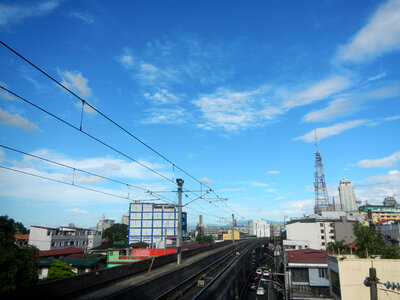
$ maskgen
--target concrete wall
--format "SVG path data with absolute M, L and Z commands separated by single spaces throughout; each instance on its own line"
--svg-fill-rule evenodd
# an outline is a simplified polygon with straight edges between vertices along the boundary
M 334 233 L 329 232 L 333 229 L 333 222 L 317 222 L 300 222 L 290 223 L 286 225 L 287 240 L 305 240 L 309 241 L 309 248 L 314 249 L 325 250 L 329 242 L 334 242 Z
M 150 267 L 151 261 L 150 259 L 127 265 L 91 272 L 63 279 L 56 280 L 44 283 L 39 283 L 28 288 L 7 293 L 5 299 L 23 299 L 58 299 L 62 297 L 68 297 L 68 295 L 79 292 L 81 290 L 95 287 L 106 283 L 118 279 L 147 271 Z M 182 252 L 182 258 L 184 259 L 202 252 L 222 247 L 231 243 L 228 242 L 222 242 L 213 245 L 189 250 Z M 164 265 L 164 264 L 176 261 L 176 254 L 157 257 L 154 261 L 153 268 Z
M 36 246 L 40 251 L 51 250 L 51 234 L 47 235 L 48 229 L 50 232 L 50 229 L 45 228 L 35 227 L 31 226 L 30 229 L 29 240 L 28 244 L 31 245 Z
M 339 298 L 333 294 L 334 299 L 370 299 L 370 288 L 365 286 L 363 283 L 364 279 L 369 276 L 369 269 L 372 265 L 376 270 L 376 274 L 379 279 L 379 282 L 384 283 L 388 281 L 393 282 L 400 282 L 400 260 L 392 259 L 374 259 L 370 258 L 366 259 L 361 259 L 352 255 L 347 255 L 345 256 L 328 256 L 328 260 L 329 272 L 335 272 L 339 274 L 341 298 Z M 388 291 L 383 285 L 378 284 L 378 299 L 400 299 L 399 295 Z M 332 274 L 330 274 L 329 278 L 332 278 Z M 331 286 L 331 294 L 332 292 L 332 284 Z
M 318 286 L 329 287 L 329 279 L 324 277 L 320 277 L 319 268 L 309 268 L 309 285 L 312 286 Z M 328 269 L 326 268 L 322 268 L 320 269 L 325 269 L 326 272 L 328 272 Z

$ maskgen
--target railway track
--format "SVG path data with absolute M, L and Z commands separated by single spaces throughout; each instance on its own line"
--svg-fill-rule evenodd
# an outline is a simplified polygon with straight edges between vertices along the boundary
M 247 250 L 247 248 L 251 247 L 252 242 L 247 242 L 236 247 L 230 252 L 221 257 L 186 279 L 180 282 L 154 299 L 160 300 L 169 299 L 167 300 L 178 299 L 201 299 L 202 296 L 214 283 L 240 256 L 242 252 Z

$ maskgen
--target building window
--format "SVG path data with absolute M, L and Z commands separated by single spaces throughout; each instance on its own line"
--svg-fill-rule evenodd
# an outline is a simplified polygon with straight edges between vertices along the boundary
M 74 245 L 74 241 L 70 241 L 70 245 Z
M 334 240 L 336 238 L 334 236 L 330 236 L 330 239 Z
M 68 246 L 68 241 L 65 241 L 64 244 L 64 246 Z
M 321 230 L 321 233 L 324 233 L 324 230 Z
M 321 239 L 325 239 L 325 238 L 322 234 Z
M 323 223 L 320 223 L 320 227 L 323 227 Z
M 324 278 L 328 278 L 327 271 L 327 269 L 320 268 L 318 269 L 319 277 Z
M 307 268 L 293 268 L 292 270 L 291 268 L 292 278 L 292 282 L 308 282 L 309 280 L 309 273 Z
M 55 247 L 56 245 L 55 241 L 54 243 L 53 241 L 51 244 L 52 247 Z
M 324 246 L 325 246 L 325 242 L 322 242 L 321 245 Z
M 49 237 L 50 234 L 50 230 L 47 230 L 47 234 Z

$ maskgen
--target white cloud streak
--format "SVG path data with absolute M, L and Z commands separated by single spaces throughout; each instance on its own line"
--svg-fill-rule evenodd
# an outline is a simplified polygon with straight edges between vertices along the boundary
M 264 87 L 257 90 L 242 92 L 234 92 L 224 89 L 218 89 L 215 94 L 203 95 L 197 100 L 192 102 L 201 110 L 205 121 L 199 124 L 200 128 L 210 130 L 216 128 L 221 128 L 227 131 L 236 131 L 240 129 L 255 127 L 275 118 L 283 112 L 277 107 L 268 102 Z
M 396 152 L 391 155 L 387 157 L 376 159 L 368 159 L 362 160 L 357 163 L 358 166 L 364 168 L 389 168 L 395 166 L 400 159 L 400 152 Z
M 344 77 L 339 76 L 335 76 L 328 79 L 320 81 L 314 84 L 305 90 L 291 96 L 289 100 L 287 100 L 283 103 L 283 107 L 289 109 L 296 107 L 301 106 L 307 105 L 326 98 L 335 94 L 343 90 L 348 87 L 350 83 L 348 79 Z
M 267 174 L 280 174 L 281 172 L 282 171 L 272 170 L 270 171 L 268 171 Z
M 350 43 L 340 48 L 338 58 L 344 61 L 360 62 L 383 54 L 400 48 L 400 1 L 396 0 L 390 0 L 378 8 L 367 24 L 357 33 Z
M 318 139 L 321 140 L 341 133 L 350 129 L 358 127 L 367 123 L 367 121 L 365 120 L 355 120 L 353 121 L 344 122 L 340 123 L 337 123 L 331 126 L 327 127 L 320 128 L 316 128 L 317 130 Z M 314 142 L 315 140 L 315 130 L 313 130 L 302 136 L 298 137 L 297 137 L 293 140 L 301 140 L 305 142 Z
M 12 114 L 0 108 L 0 124 L 4 124 L 24 129 L 25 130 L 31 130 L 38 129 L 38 126 L 26 119 L 17 114 Z
M 44 1 L 46 2 L 41 1 L 32 5 L 16 5 L 0 4 L 0 27 L 8 26 L 11 24 L 16 24 L 26 18 L 31 17 L 38 17 L 49 13 L 53 10 L 59 5 L 59 1 Z
M 81 73 L 77 71 L 73 72 L 67 71 L 63 71 L 65 72 L 60 72 L 60 74 L 63 78 L 63 80 L 62 84 L 73 91 L 73 92 L 77 92 L 81 97 L 86 99 L 90 97 L 91 95 L 91 90 L 88 86 L 87 84 L 88 80 L 84 77 L 83 77 Z
M 357 109 L 353 104 L 350 98 L 340 98 L 334 100 L 330 102 L 328 106 L 322 109 L 313 111 L 307 114 L 303 118 L 303 122 L 313 122 L 328 121 L 333 119 L 339 117 L 345 116 Z

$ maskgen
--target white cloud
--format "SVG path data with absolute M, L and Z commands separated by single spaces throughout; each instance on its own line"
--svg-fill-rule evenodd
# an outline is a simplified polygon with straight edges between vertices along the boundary
M 88 14 L 89 13 L 76 12 L 72 12 L 68 14 L 70 15 L 69 16 L 76 18 L 85 22 L 89 24 L 94 23 L 94 19 L 93 19 L 92 15 Z
M 0 98 L 2 98 L 8 100 L 15 100 L 14 96 L 13 96 L 7 92 L 2 89 L 0 89 Z M 4 87 L 4 88 L 8 88 L 6 84 L 4 82 L 0 81 L 0 85 Z
M 274 198 L 276 199 L 274 200 L 279 201 L 284 199 L 286 198 L 282 196 L 278 196 Z
M 344 122 L 340 123 L 337 123 L 331 126 L 327 127 L 320 128 L 316 128 L 317 132 L 318 139 L 321 140 L 328 137 L 333 136 L 350 129 L 358 127 L 362 125 L 364 125 L 368 122 L 365 120 L 355 120 L 353 121 Z M 297 137 L 293 140 L 301 140 L 305 142 L 314 142 L 315 140 L 315 130 L 313 130 L 302 136 L 298 137 Z
M 363 84 L 368 83 L 368 82 L 377 80 L 387 76 L 388 75 L 384 72 L 385 73 L 381 73 L 375 76 L 370 77 L 366 79 L 363 83 Z
M 145 94 L 143 96 L 147 99 L 151 100 L 156 103 L 164 104 L 178 101 L 178 97 L 177 97 L 171 93 L 166 89 L 161 89 L 157 92 L 156 92 L 152 95 L 149 93 L 143 93 Z
M 397 170 L 393 170 L 385 174 L 370 177 L 363 180 L 359 184 L 355 185 L 355 191 L 357 198 L 363 201 L 367 201 L 370 203 L 382 203 L 385 197 L 399 195 L 400 191 L 400 172 Z
M 281 173 L 281 171 L 273 170 L 269 171 L 268 170 L 267 174 L 277 174 Z
M 292 215 L 298 216 L 303 214 L 312 212 L 314 207 L 315 201 L 314 199 L 306 199 L 308 200 L 291 201 L 280 205 L 281 213 L 281 214 L 286 215 Z
M 372 99 L 383 99 L 392 98 L 398 96 L 400 93 L 400 88 L 397 86 L 388 86 L 375 90 L 371 91 L 366 94 L 366 97 Z
M 359 167 L 368 168 L 375 168 L 379 167 L 384 168 L 389 168 L 395 166 L 396 164 L 400 159 L 400 152 L 396 152 L 391 155 L 387 157 L 376 159 L 368 159 L 359 161 L 357 164 Z
M 122 66 L 128 69 L 132 69 L 135 65 L 135 61 L 129 49 L 127 48 L 125 48 L 123 54 L 115 58 Z
M 255 187 L 269 187 L 269 184 L 263 182 L 253 181 L 243 181 L 245 182 L 241 182 L 241 184 L 249 185 Z
M 327 121 L 333 119 L 337 117 L 346 116 L 357 108 L 351 103 L 351 98 L 340 98 L 334 100 L 330 102 L 328 106 L 322 109 L 313 111 L 307 114 L 303 117 L 303 121 L 308 122 L 312 122 Z
M 234 92 L 224 89 L 218 89 L 215 94 L 203 95 L 197 100 L 192 102 L 203 112 L 204 122 L 199 124 L 199 127 L 208 130 L 216 128 L 221 128 L 227 131 L 236 131 L 240 129 L 259 126 L 267 120 L 274 119 L 277 115 L 281 114 L 279 108 L 269 103 L 264 86 L 257 90 L 241 92 Z
M 88 86 L 87 84 L 88 80 L 84 77 L 83 77 L 81 73 L 77 71 L 73 72 L 67 71 L 63 71 L 65 72 L 60 72 L 60 74 L 63 78 L 63 80 L 62 84 L 66 86 L 69 89 L 79 94 L 79 96 L 85 99 L 89 98 L 91 95 L 91 90 Z
M 21 128 L 27 130 L 33 130 L 38 128 L 38 126 L 26 119 L 17 114 L 11 114 L 8 112 L 0 108 L 0 124 L 4 124 L 13 126 Z
M 89 212 L 86 210 L 77 208 L 73 208 L 71 209 L 67 209 L 67 211 L 78 214 L 86 214 Z
M 211 180 L 208 178 L 199 178 L 199 181 L 208 186 L 212 185 L 211 184 Z
M 188 112 L 182 108 L 177 107 L 175 108 L 167 108 L 161 109 L 162 108 L 150 109 L 147 112 L 148 116 L 140 122 L 143 124 L 181 124 L 186 123 L 189 118 Z
M 350 43 L 342 47 L 339 52 L 339 58 L 345 61 L 359 62 L 371 58 L 375 57 L 390 51 L 396 50 L 400 48 L 400 1 L 396 0 L 390 0 L 378 8 L 367 24 L 357 33 Z
M 324 99 L 337 93 L 341 91 L 349 86 L 349 81 L 347 78 L 339 76 L 335 76 L 328 79 L 317 82 L 307 89 L 290 97 L 291 98 L 283 103 L 284 108 L 290 109 L 294 107 L 307 105 L 320 100 Z
M 16 5 L 0 4 L 0 26 L 6 26 L 10 24 L 15 24 L 21 21 L 26 18 L 31 17 L 38 17 L 49 13 L 59 5 L 59 1 L 44 1 L 46 2 L 41 1 L 40 3 L 36 3 L 32 5 Z

